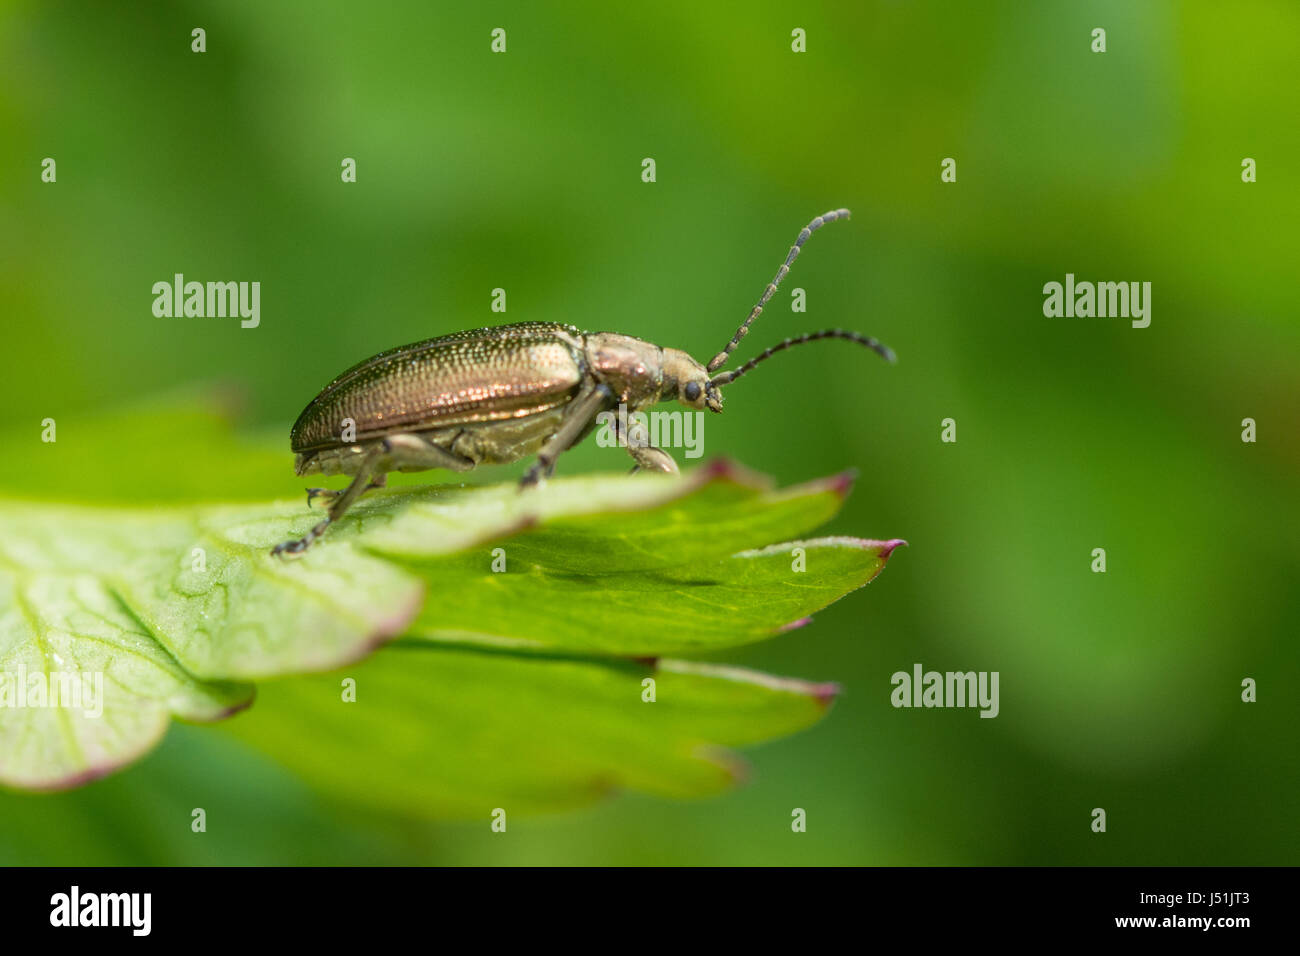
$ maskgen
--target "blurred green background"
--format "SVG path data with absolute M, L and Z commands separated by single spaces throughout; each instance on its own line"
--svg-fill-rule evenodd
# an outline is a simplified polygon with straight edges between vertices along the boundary
M 208 381 L 239 388 L 249 429 L 273 432 L 285 447 L 282 473 L 202 476 L 209 498 L 297 495 L 286 431 L 305 402 L 343 367 L 389 346 L 496 321 L 546 320 L 627 332 L 707 358 L 726 342 L 809 217 L 842 205 L 855 215 L 815 236 L 739 354 L 801 331 L 836 325 L 875 334 L 899 353 L 894 368 L 839 342 L 787 354 L 729 390 L 726 415 L 707 419 L 704 446 L 792 483 L 856 466 L 857 491 L 829 532 L 909 539 L 877 582 L 818 615 L 812 626 L 724 658 L 777 673 L 842 681 L 846 691 L 822 725 L 750 752 L 753 782 L 721 799 L 680 804 L 626 795 L 588 810 L 516 823 L 503 839 L 482 824 L 438 824 L 378 816 L 310 790 L 215 727 L 177 726 L 142 764 L 77 792 L 40 797 L 0 793 L 0 863 L 1292 864 L 1297 863 L 1297 499 L 1300 330 L 1296 312 L 1299 7 L 1293 3 L 907 3 L 698 5 L 256 3 L 222 3 L 0 5 L 0 404 L 11 427 L 56 417 L 62 438 L 90 410 Z M 891 708 L 889 675 L 919 662 L 937 670 L 999 670 L 1002 714 Z M 235 319 L 155 319 L 150 286 L 179 272 L 190 278 L 261 281 L 261 327 L 243 331 Z M 1070 272 L 1082 279 L 1152 282 L 1152 323 L 1043 317 L 1041 286 Z M 589 442 L 561 462 L 564 472 L 626 468 L 624 456 Z M 159 449 L 121 449 L 159 462 L 155 491 L 186 466 Z M 176 824 L 201 804 L 221 829 L 201 837 Z M 84 462 L 86 483 L 113 473 L 114 461 Z M 507 289 L 508 314 L 488 311 L 493 287 Z M 1089 831 L 1091 808 L 1107 808 L 1107 834 Z M 794 806 L 809 811 L 808 833 L 789 832 Z M 1092 548 L 1107 548 L 1108 573 L 1090 573 Z M 508 53 L 489 52 L 492 28 L 507 29 Z M 792 288 L 807 289 L 808 313 L 789 312 Z M 357 159 L 358 183 L 340 182 L 341 158 Z M 1242 678 L 1258 680 L 1259 702 L 1240 702 Z M 957 183 L 940 183 L 942 158 L 957 159 Z M 191 28 L 207 30 L 207 53 L 190 52 Z M 1107 53 L 1090 52 L 1092 28 L 1107 29 Z M 1242 158 L 1258 161 L 1258 183 L 1240 181 Z M 57 159 L 57 184 L 39 181 L 45 156 Z M 1258 443 L 1241 442 L 1242 418 L 1258 421 Z M 945 417 L 957 420 L 958 443 L 940 443 Z M 808 53 L 790 51 L 793 28 L 806 29 Z M 657 160 L 657 183 L 641 182 L 642 158 Z M 504 481 L 524 466 L 478 475 Z

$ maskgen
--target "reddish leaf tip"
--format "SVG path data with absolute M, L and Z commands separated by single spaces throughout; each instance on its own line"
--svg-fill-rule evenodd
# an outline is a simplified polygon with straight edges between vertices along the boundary
M 773 484 L 769 476 L 752 470 L 727 457 L 712 458 L 689 474 L 701 486 L 716 480 L 729 481 L 742 486 L 764 491 Z
M 839 695 L 841 691 L 841 686 L 833 682 L 824 682 L 811 686 L 809 693 L 818 703 L 824 707 L 829 707 Z
M 857 477 L 857 470 L 850 469 L 830 477 L 827 481 L 829 489 L 842 498 L 846 498 L 851 492 Z
M 901 546 L 908 546 L 908 542 L 904 539 L 889 539 L 891 540 L 874 543 L 881 549 L 881 558 L 887 560 L 894 550 Z

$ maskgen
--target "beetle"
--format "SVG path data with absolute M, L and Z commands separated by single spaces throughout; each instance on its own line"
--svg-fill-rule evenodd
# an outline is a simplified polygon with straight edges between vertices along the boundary
M 779 352 L 820 339 L 844 339 L 871 349 L 893 363 L 894 353 L 874 338 L 851 331 L 827 329 L 788 338 L 735 369 L 719 372 L 778 288 L 807 239 L 825 224 L 850 217 L 849 209 L 837 209 L 817 217 L 802 229 L 777 273 L 725 348 L 703 366 L 686 352 L 618 333 L 582 331 L 564 323 L 528 322 L 459 332 L 384 351 L 349 368 L 323 389 L 300 414 L 289 435 L 297 475 L 350 475 L 353 481 L 342 491 L 308 488 L 308 504 L 317 498 L 329 501 L 326 517 L 302 538 L 280 543 L 271 553 L 291 556 L 303 552 L 367 490 L 385 486 L 387 473 L 445 469 L 463 473 L 481 465 L 507 464 L 536 454 L 536 460 L 520 480 L 521 489 L 552 475 L 558 456 L 584 439 L 596 427 L 597 415 L 623 405 L 629 413 L 673 399 L 694 410 L 723 411 L 721 389 Z M 678 465 L 666 451 L 622 433 L 615 417 L 614 431 L 639 468 L 677 474 Z

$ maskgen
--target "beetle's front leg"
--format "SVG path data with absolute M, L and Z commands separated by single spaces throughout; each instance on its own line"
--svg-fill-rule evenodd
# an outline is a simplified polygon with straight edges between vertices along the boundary
M 549 477 L 554 469 L 555 462 L 559 455 L 578 441 L 592 424 L 597 414 L 604 409 L 614 396 L 607 385 L 600 384 L 587 393 L 576 398 L 557 431 L 538 453 L 537 460 L 522 477 L 520 483 L 521 488 L 536 485 L 543 475 Z
M 617 418 L 612 422 L 616 439 L 626 447 L 635 464 L 630 472 L 635 473 L 643 469 L 677 475 L 681 472 L 674 458 L 663 450 L 650 444 L 643 434 L 626 434 Z
M 676 475 L 680 473 L 679 467 L 673 457 L 661 449 L 651 445 L 629 447 L 629 453 L 636 463 L 632 470 L 632 474 L 643 469 Z

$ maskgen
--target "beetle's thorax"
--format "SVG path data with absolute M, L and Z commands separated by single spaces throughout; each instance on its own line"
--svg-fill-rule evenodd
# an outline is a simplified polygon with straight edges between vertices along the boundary
M 621 403 L 632 409 L 641 408 L 661 402 L 682 399 L 681 389 L 688 382 L 703 383 L 709 376 L 702 365 L 687 353 L 677 349 L 665 348 L 633 337 L 615 333 L 593 333 L 586 336 L 585 351 L 589 370 L 596 379 L 610 388 Z M 687 403 L 694 407 L 703 405 L 693 401 Z
M 664 394 L 664 350 L 656 345 L 630 336 L 614 333 L 594 333 L 586 335 L 585 350 L 590 373 L 600 382 L 608 386 L 620 401 L 632 408 L 650 405 L 670 396 Z

